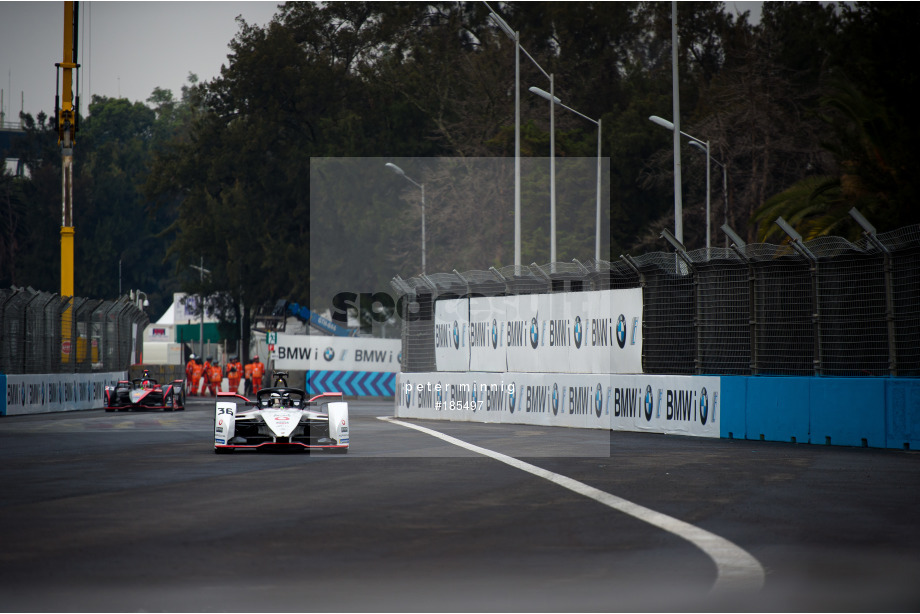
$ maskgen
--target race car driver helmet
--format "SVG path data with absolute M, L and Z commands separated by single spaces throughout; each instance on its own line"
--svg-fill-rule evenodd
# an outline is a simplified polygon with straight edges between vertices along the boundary
M 279 408 L 283 406 L 281 395 L 277 393 L 271 393 L 271 407 L 275 408 Z

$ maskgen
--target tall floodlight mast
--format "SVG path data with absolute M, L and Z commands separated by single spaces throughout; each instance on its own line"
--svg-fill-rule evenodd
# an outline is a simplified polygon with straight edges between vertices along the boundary
M 73 184 L 73 148 L 77 126 L 77 112 L 79 108 L 79 98 L 74 96 L 73 80 L 79 66 L 77 62 L 78 14 L 78 2 L 64 2 L 63 61 L 56 64 L 58 74 L 63 74 L 63 79 L 56 79 L 55 115 L 62 154 L 62 216 L 61 239 L 61 297 L 74 296 L 74 234 L 72 210 Z
M 62 154 L 62 210 L 60 274 L 61 278 L 60 291 L 61 297 L 67 300 L 74 296 L 74 232 L 72 210 L 73 184 L 73 148 L 78 119 L 79 98 L 74 96 L 73 80 L 79 66 L 77 59 L 78 20 L 78 2 L 64 1 L 63 61 L 55 64 L 57 68 L 56 73 L 55 116 Z M 70 363 L 72 354 L 72 311 L 74 304 L 72 299 L 62 314 L 61 325 L 61 362 Z M 77 360 L 83 360 L 82 356 L 77 356 Z

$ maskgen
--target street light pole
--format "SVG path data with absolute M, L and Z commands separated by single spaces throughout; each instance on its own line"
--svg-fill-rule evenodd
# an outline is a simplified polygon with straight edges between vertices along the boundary
M 426 275 L 426 233 L 425 210 L 425 191 L 424 184 L 420 184 L 411 179 L 400 167 L 392 163 L 387 163 L 384 165 L 395 173 L 403 177 L 421 190 L 421 222 L 422 234 L 421 238 L 422 250 L 421 265 L 422 263 L 422 275 Z
M 710 205 L 711 194 L 710 171 L 710 148 L 709 141 L 701 142 L 697 140 L 691 140 L 689 144 L 704 152 L 706 156 L 706 245 L 707 251 L 710 247 L 710 228 L 711 224 Z
M 706 244 L 707 250 L 710 246 L 710 160 L 716 162 L 723 169 L 723 197 L 725 205 L 725 222 L 727 225 L 727 180 L 724 165 L 713 159 L 711 155 L 709 141 L 704 141 L 677 129 L 673 123 L 658 116 L 650 116 L 649 120 L 677 134 L 682 135 L 689 139 L 689 144 L 702 151 L 706 154 L 707 161 L 706 174 Z
M 515 47 L 515 209 L 514 218 L 515 222 L 514 239 L 514 259 L 515 271 L 517 272 L 521 265 L 521 168 L 520 145 L 520 52 L 521 48 L 519 32 L 515 31 L 498 15 L 490 8 L 490 17 L 505 34 L 514 41 Z
M 672 0 L 672 29 L 671 43 L 672 49 L 672 114 L 677 127 L 674 131 L 673 145 L 674 151 L 674 187 L 675 209 L 675 235 L 678 242 L 683 243 L 682 194 L 681 159 L 679 143 L 680 110 L 679 101 L 678 54 L 677 1 Z
M 202 294 L 199 294 L 199 300 L 201 312 L 200 317 L 199 340 L 199 360 L 204 354 L 203 345 L 204 347 L 203 335 L 204 313 L 205 309 L 204 298 Z M 190 268 L 197 269 L 200 274 L 200 285 L 203 285 L 203 278 L 204 274 L 210 275 L 211 271 L 204 268 L 203 265 L 203 254 L 200 261 L 201 262 L 200 266 L 190 265 Z
M 559 98 L 537 87 L 530 87 L 529 91 L 537 95 L 549 100 L 553 103 L 597 125 L 598 129 L 597 148 L 597 179 L 596 202 L 596 222 L 595 245 L 595 261 L 600 260 L 601 226 L 601 149 L 602 127 L 601 119 L 595 120 L 562 103 Z
M 550 146 L 551 150 L 550 205 L 550 230 L 551 234 L 550 257 L 550 262 L 554 265 L 557 260 L 556 239 L 556 197 L 555 164 L 554 124 L 555 108 L 554 83 L 553 73 L 549 75 L 550 87 Z
M 521 237 L 520 214 L 521 203 L 520 180 L 520 81 L 519 55 L 522 50 L 529 60 L 549 79 L 551 92 L 553 88 L 553 77 L 545 71 L 535 59 L 520 44 L 519 32 L 515 31 L 489 6 L 488 2 L 483 2 L 490 9 L 490 18 L 505 34 L 515 42 L 515 190 L 515 265 L 517 273 L 521 264 Z M 555 263 L 555 174 L 553 171 L 551 178 L 551 261 Z M 554 141 L 552 125 L 552 109 L 551 111 L 551 149 L 554 155 Z M 551 162 L 554 171 L 554 158 Z

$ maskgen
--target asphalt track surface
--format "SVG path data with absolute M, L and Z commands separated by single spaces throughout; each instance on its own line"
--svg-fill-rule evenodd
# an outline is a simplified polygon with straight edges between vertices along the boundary
M 106 413 L 102 410 L 0 418 L 0 604 L 3 611 L 769 611 L 918 611 L 920 600 L 920 452 L 720 440 L 509 425 L 405 421 L 495 453 L 490 457 L 392 420 L 392 403 L 351 401 L 351 449 L 348 455 L 239 452 L 216 456 L 212 450 L 213 402 L 193 399 L 184 413 Z M 725 570 L 707 550 L 680 533 L 688 528 L 721 541 L 754 562 L 760 580 L 748 565 L 735 592 L 714 590 Z

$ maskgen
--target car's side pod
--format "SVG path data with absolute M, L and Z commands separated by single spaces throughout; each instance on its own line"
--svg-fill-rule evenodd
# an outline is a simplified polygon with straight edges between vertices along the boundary
M 214 437 L 215 451 L 230 450 L 233 448 L 225 448 L 234 436 L 235 415 L 237 403 L 225 400 L 218 400 L 215 407 L 214 432 Z
M 348 446 L 350 437 L 348 405 L 346 402 L 332 402 L 325 405 L 328 417 L 329 431 L 329 436 L 337 441 L 339 445 Z M 343 452 L 348 448 L 342 448 Z

